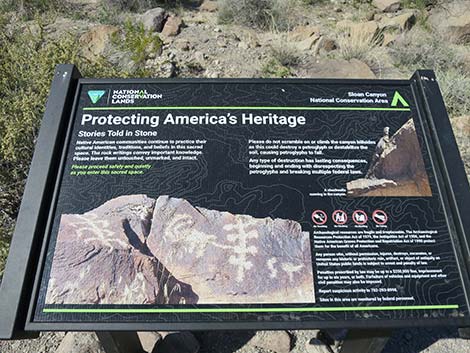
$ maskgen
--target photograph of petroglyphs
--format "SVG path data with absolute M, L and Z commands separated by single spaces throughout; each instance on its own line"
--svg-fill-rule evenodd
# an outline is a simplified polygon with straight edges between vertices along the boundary
M 302 232 L 300 224 L 292 220 L 261 218 L 195 207 L 183 199 L 161 196 L 155 199 L 142 195 L 128 195 L 115 198 L 84 214 L 65 214 L 61 217 L 45 304 L 226 304 L 249 303 L 311 303 L 315 301 L 309 232 Z
M 399 196 L 410 197 L 416 196 L 427 197 L 432 196 L 432 193 L 427 173 L 426 173 L 413 119 L 411 118 L 391 136 L 389 127 L 384 127 L 382 136 L 378 141 L 370 160 L 369 166 L 365 177 L 351 181 L 347 183 L 347 195 L 354 197 L 381 196 L 388 196 L 395 197 Z

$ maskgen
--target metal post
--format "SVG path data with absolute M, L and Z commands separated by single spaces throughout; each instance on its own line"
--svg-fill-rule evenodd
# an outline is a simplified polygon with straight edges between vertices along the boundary
M 44 235 L 44 228 L 53 186 L 52 175 L 57 167 L 62 146 L 61 135 L 70 118 L 71 104 L 80 74 L 74 65 L 58 65 L 55 72 L 51 87 L 51 92 L 48 100 L 30 169 L 10 248 L 8 259 L 3 279 L 0 288 L 0 339 L 25 338 L 38 335 L 35 333 L 26 333 L 24 329 L 30 301 L 40 248 Z
M 341 348 L 340 353 L 381 353 L 391 335 L 391 330 L 378 329 L 376 330 L 349 330 Z
M 102 345 L 105 352 L 108 353 L 145 353 L 138 337 L 137 332 L 96 332 L 99 340 Z

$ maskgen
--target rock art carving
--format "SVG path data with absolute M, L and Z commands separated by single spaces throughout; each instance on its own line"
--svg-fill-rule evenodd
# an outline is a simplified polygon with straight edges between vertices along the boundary
M 156 201 L 151 231 L 146 242 L 150 250 L 169 270 L 174 276 L 191 285 L 199 297 L 199 303 L 313 302 L 314 298 L 311 251 L 308 232 L 302 232 L 300 223 L 289 220 L 265 218 L 261 219 L 246 215 L 238 215 L 192 206 L 187 200 L 160 196 Z
M 155 200 L 143 195 L 129 195 L 115 198 L 84 214 L 62 214 L 46 298 L 46 304 L 186 304 L 281 303 L 314 302 L 312 263 L 309 234 L 302 231 L 299 223 L 289 220 L 265 218 L 261 219 L 246 215 L 239 215 L 192 206 L 187 200 L 162 196 Z

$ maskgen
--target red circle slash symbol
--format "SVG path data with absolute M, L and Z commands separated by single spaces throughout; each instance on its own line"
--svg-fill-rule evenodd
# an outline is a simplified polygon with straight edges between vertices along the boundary
M 327 221 L 327 215 L 324 211 L 320 210 L 314 210 L 312 214 L 312 219 L 315 224 L 320 225 L 324 225 Z
M 384 225 L 387 223 L 388 219 L 388 217 L 385 211 L 381 210 L 377 209 L 379 210 L 375 210 L 372 215 L 372 218 L 375 223 L 379 225 Z
M 363 225 L 367 223 L 368 219 L 368 217 L 366 213 L 364 211 L 360 210 L 356 210 L 355 212 L 354 210 L 352 217 L 354 222 L 359 225 Z
M 344 225 L 347 221 L 348 217 L 345 211 L 341 210 L 337 210 L 333 212 L 332 217 L 333 221 L 337 224 L 340 225 Z

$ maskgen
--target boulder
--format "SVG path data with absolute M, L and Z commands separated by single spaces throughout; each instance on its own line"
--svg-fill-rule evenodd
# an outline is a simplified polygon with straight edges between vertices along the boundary
M 157 32 L 161 32 L 163 28 L 167 15 L 165 9 L 157 7 L 149 10 L 142 14 L 137 16 L 137 21 L 143 22 L 142 23 L 144 27 L 147 31 Z
M 306 39 L 315 35 L 319 35 L 320 33 L 320 29 L 318 26 L 308 25 L 300 25 L 302 26 L 297 26 L 293 31 L 289 33 L 289 38 L 294 41 L 303 41 Z
M 411 29 L 415 25 L 416 21 L 416 16 L 414 12 L 407 12 L 391 18 L 386 17 L 381 20 L 380 27 L 382 29 L 397 29 L 401 31 L 406 31 Z
M 119 28 L 115 26 L 107 25 L 100 25 L 92 28 L 81 36 L 79 39 L 79 41 L 83 55 L 90 60 L 94 60 L 103 56 L 105 52 L 111 45 L 112 36 L 119 32 Z
M 320 59 L 300 65 L 296 70 L 297 76 L 316 78 L 375 78 L 375 75 L 367 64 L 357 59 L 352 59 L 348 61 L 343 59 Z
M 314 291 L 312 279 L 312 264 L 309 233 L 302 231 L 300 224 L 290 220 L 266 218 L 257 218 L 247 215 L 240 215 L 193 206 L 186 200 L 161 195 L 156 201 L 151 230 L 147 240 L 148 248 L 166 267 L 175 277 L 184 279 L 199 297 L 198 304 L 275 303 L 291 303 L 314 302 Z
M 215 1 L 208 0 L 204 0 L 200 6 L 199 8 L 201 11 L 212 12 L 216 12 L 218 9 L 218 3 Z
M 336 41 L 332 39 L 328 38 L 323 38 L 320 48 L 320 50 L 322 49 L 328 52 L 335 50 L 338 48 L 338 45 Z
M 150 230 L 150 222 L 155 201 L 143 195 L 130 195 L 115 198 L 95 209 L 83 214 L 64 214 L 61 218 L 46 297 L 46 304 L 154 304 L 171 302 L 176 303 L 195 303 L 197 299 L 190 286 L 175 279 L 167 270 L 150 252 L 145 243 Z
M 277 353 L 289 353 L 292 348 L 292 338 L 290 334 L 286 331 L 257 331 L 255 335 L 247 343 L 247 345 L 256 347 L 260 348 L 264 350 L 268 350 Z
M 331 353 L 333 350 L 320 340 L 316 338 L 314 338 L 309 341 L 306 342 L 304 353 Z
M 396 179 L 412 178 L 416 176 L 426 176 L 422 154 L 417 137 L 414 123 L 412 119 L 409 119 L 391 138 L 390 144 L 387 145 L 377 161 L 374 170 L 375 176 L 379 178 Z
M 300 42 L 296 43 L 297 48 L 300 50 L 304 51 L 312 49 L 321 37 L 317 34 L 314 34 L 314 35 Z
M 55 353 L 103 353 L 105 352 L 95 333 L 87 332 L 68 332 L 63 339 L 60 344 Z
M 381 45 L 384 46 L 388 46 L 393 45 L 396 41 L 398 37 L 398 35 L 393 33 L 385 32 L 383 35 L 383 39 Z
M 195 337 L 191 332 L 183 331 L 185 332 L 172 332 L 165 335 L 162 341 L 158 344 L 158 348 L 153 352 L 158 353 L 197 353 L 200 349 L 200 345 L 198 341 Z
M 468 0 L 455 0 L 441 7 L 437 7 L 432 10 L 428 20 L 432 27 L 438 32 L 444 35 L 453 42 L 459 44 L 466 44 L 470 43 L 470 8 Z
M 150 331 L 151 332 L 137 332 L 138 337 L 144 351 L 144 352 L 151 353 L 153 352 L 157 345 L 162 339 L 162 337 L 158 332 L 154 332 Z
M 373 0 L 373 5 L 378 9 L 383 12 L 394 12 L 398 11 L 401 7 L 401 5 L 400 1 L 394 0 Z
M 347 192 L 349 196 L 431 196 L 432 194 L 427 174 L 425 168 L 421 150 L 417 136 L 413 119 L 409 119 L 387 142 L 379 142 L 372 158 L 367 175 L 363 178 L 351 181 L 347 183 Z
M 183 20 L 179 17 L 175 15 L 171 15 L 173 16 L 169 16 L 164 26 L 161 34 L 167 37 L 172 37 L 178 35 L 183 25 Z
M 313 274 L 309 234 L 302 231 L 300 224 L 292 220 L 262 218 L 194 207 L 187 200 L 161 196 L 156 201 L 144 195 L 128 195 L 114 198 L 92 210 L 81 214 L 63 214 L 61 218 L 46 297 L 46 304 L 182 304 L 255 303 L 314 302 Z
M 379 26 L 376 21 L 359 22 L 355 22 L 348 20 L 338 21 L 337 28 L 349 31 L 351 37 L 360 38 L 373 38 L 377 36 L 379 32 Z
M 295 42 L 295 46 L 300 50 L 308 50 L 312 49 L 314 45 L 320 38 L 320 31 L 319 27 L 311 25 L 304 25 L 300 26 L 297 26 L 288 36 L 291 41 Z
M 330 52 L 337 49 L 338 45 L 336 41 L 332 39 L 323 37 L 321 37 L 316 43 L 314 48 L 314 52 L 317 56 L 322 50 L 326 52 Z

